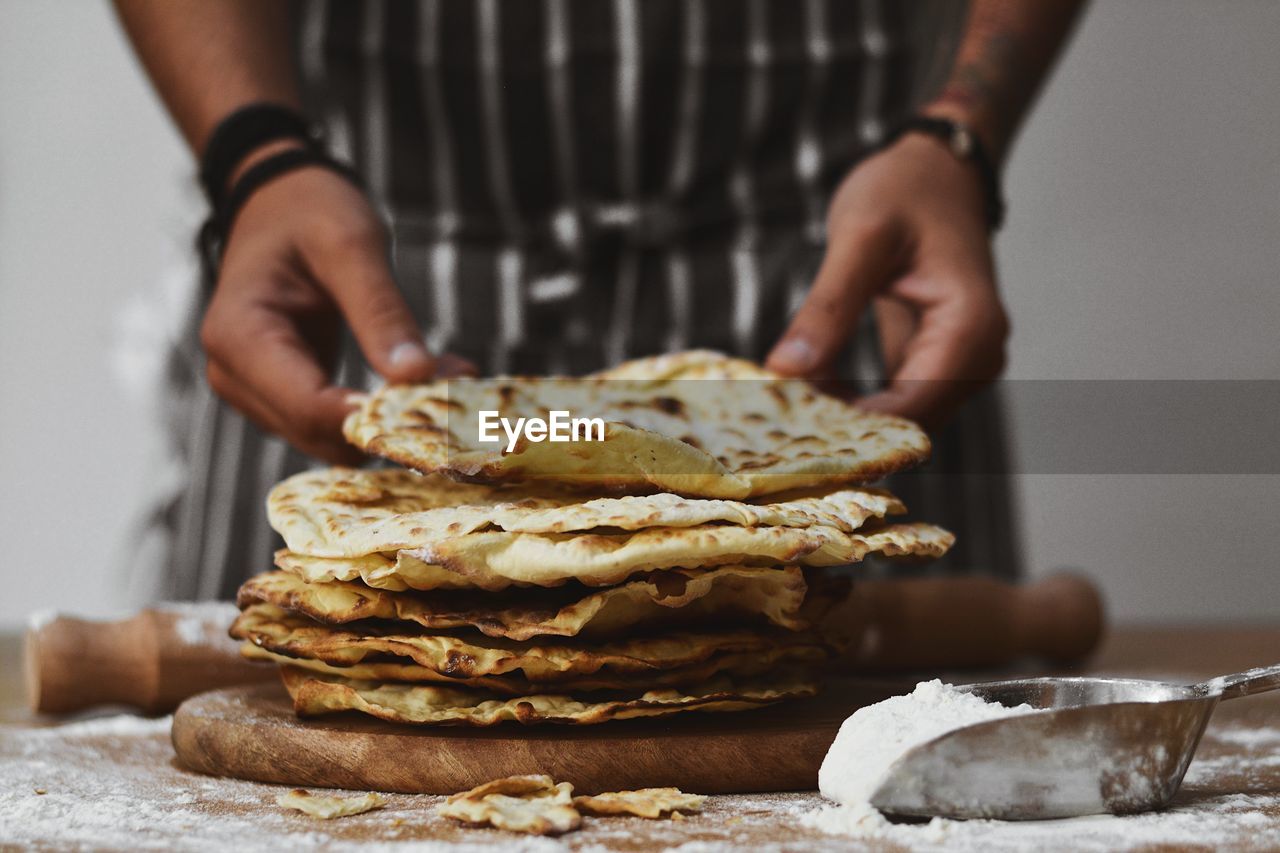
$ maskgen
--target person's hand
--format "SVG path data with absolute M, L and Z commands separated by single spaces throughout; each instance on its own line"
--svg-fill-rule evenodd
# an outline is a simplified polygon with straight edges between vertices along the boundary
M 340 176 L 321 168 L 303 168 L 277 178 L 253 194 L 238 214 L 226 244 L 219 277 L 200 332 L 207 359 L 207 380 L 216 393 L 262 428 L 279 435 L 304 452 L 332 462 L 353 464 L 363 457 L 343 441 L 340 430 L 351 390 L 334 385 L 331 379 L 343 319 L 349 325 L 368 363 L 389 382 L 425 381 L 433 376 L 475 372 L 469 364 L 448 355 L 434 360 L 422 342 L 418 327 L 390 272 L 386 231 L 360 191 Z
M 833 363 L 869 303 L 874 305 L 889 382 L 885 390 L 857 402 L 859 406 L 901 414 L 931 426 L 939 423 L 971 392 L 1003 371 L 1009 325 L 997 292 L 981 184 L 973 167 L 955 157 L 938 139 L 909 133 L 891 147 L 859 164 L 846 178 L 832 199 L 827 218 L 828 249 L 814 284 L 783 337 L 768 356 L 766 366 L 784 375 L 820 379 L 832 377 Z

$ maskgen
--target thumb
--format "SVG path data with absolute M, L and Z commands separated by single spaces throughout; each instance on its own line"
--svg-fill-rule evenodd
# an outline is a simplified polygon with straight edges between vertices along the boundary
M 897 229 L 888 225 L 853 230 L 840 234 L 833 233 L 824 259 L 811 289 L 787 330 L 766 360 L 766 367 L 782 375 L 809 378 L 823 378 L 843 347 L 870 299 L 890 277 L 899 261 Z
M 359 240 L 345 241 L 340 252 L 336 252 L 326 265 L 324 276 L 326 287 L 346 319 L 367 361 L 387 381 L 395 383 L 421 382 L 431 379 L 435 372 L 435 362 L 422 340 L 420 329 L 392 275 L 386 255 L 385 242 L 377 230 Z

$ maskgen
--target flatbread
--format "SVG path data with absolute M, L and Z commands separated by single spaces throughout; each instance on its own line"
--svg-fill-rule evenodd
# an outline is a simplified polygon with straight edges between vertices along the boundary
M 670 493 L 594 499 L 563 493 L 546 497 L 546 491 L 456 483 L 438 475 L 424 476 L 398 469 L 367 471 L 344 468 L 332 468 L 300 473 L 273 487 L 267 501 L 269 521 L 291 551 L 312 556 L 348 557 L 420 547 L 444 539 L 484 530 L 537 533 L 557 533 L 598 529 L 629 530 L 724 523 L 750 527 L 761 526 L 811 527 L 818 524 L 852 532 L 869 520 L 906 511 L 901 502 L 884 490 L 842 489 L 823 495 L 806 495 L 759 505 L 736 501 L 688 499 Z
M 706 799 L 703 795 L 687 794 L 674 787 L 663 787 L 604 793 L 592 796 L 577 796 L 572 802 L 581 814 L 597 816 L 632 816 L 654 819 L 669 816 L 675 813 L 695 813 L 700 811 Z
M 773 649 L 761 654 L 721 654 L 703 662 L 676 669 L 624 674 L 603 671 L 587 676 L 570 676 L 553 682 L 555 690 L 577 696 L 602 691 L 630 691 L 701 684 L 718 675 L 727 675 L 735 678 L 759 676 L 783 662 L 816 670 L 815 649 L 810 646 L 791 646 Z M 549 682 L 532 682 L 518 674 L 469 677 L 453 677 L 413 663 L 378 661 L 339 666 L 315 659 L 283 655 L 246 642 L 241 647 L 241 655 L 248 659 L 295 667 L 329 676 L 375 682 L 398 682 L 471 688 L 502 696 L 526 696 L 549 690 Z
M 501 695 L 516 696 L 539 692 L 533 682 L 518 676 L 451 677 L 428 668 L 411 664 L 378 662 L 339 666 L 319 660 L 280 654 L 246 641 L 240 647 L 240 655 L 249 660 L 295 667 L 324 675 L 372 681 L 397 681 L 415 683 L 431 683 L 441 686 L 464 687 Z M 632 686 L 632 682 L 620 677 L 616 679 L 598 679 L 573 683 L 574 690 L 603 689 L 619 689 Z
M 632 533 L 531 534 L 496 531 L 468 534 L 425 548 L 345 559 L 314 558 L 286 551 L 277 553 L 276 565 L 309 581 L 360 580 L 372 587 L 391 591 L 475 588 L 491 591 L 530 586 L 557 587 L 574 580 L 591 587 L 619 584 L 637 573 L 676 568 L 707 568 L 723 565 L 771 566 L 792 563 L 813 566 L 837 566 L 860 562 L 871 553 L 892 557 L 930 558 L 944 555 L 954 542 L 954 536 L 942 528 L 919 522 L 883 526 L 850 534 L 831 528 L 745 528 L 728 525 L 707 525 L 689 528 L 651 528 Z
M 581 815 L 573 804 L 571 783 L 556 783 L 547 775 L 529 775 L 509 777 L 489 782 L 468 791 L 452 795 L 436 809 L 438 814 L 473 825 L 487 826 L 508 831 L 542 835 L 559 835 L 577 828 L 581 823 Z
M 499 596 L 482 592 L 393 593 L 360 583 L 340 581 L 307 581 L 291 572 L 278 571 L 252 577 L 239 589 L 238 602 L 242 608 L 261 602 L 306 615 L 326 624 L 343 624 L 364 619 L 406 621 L 434 631 L 472 627 L 489 636 L 523 641 L 544 635 L 596 637 L 618 636 L 636 629 L 712 623 L 766 623 L 795 631 L 808 626 L 801 614 L 808 588 L 801 568 L 726 566 L 712 569 L 672 570 L 646 574 L 618 586 L 592 590 L 571 585 L 549 590 L 522 590 Z
M 628 534 L 536 534 L 489 532 L 469 534 L 428 548 L 345 559 L 318 558 L 278 551 L 276 565 L 310 582 L 360 580 L 372 587 L 390 591 L 452 589 L 504 590 L 510 587 L 559 587 L 572 580 L 590 586 L 608 586 L 624 582 L 633 575 L 654 570 L 704 568 L 726 565 L 772 566 L 793 563 L 810 566 L 834 566 L 858 563 L 871 554 L 908 558 L 932 558 L 944 555 L 954 542 L 954 536 L 942 528 L 923 523 L 905 523 L 848 534 L 832 528 L 745 528 L 723 525 L 709 525 L 692 528 L 650 529 Z
M 403 558 L 397 553 L 368 555 L 352 558 L 334 558 L 314 557 L 285 550 L 276 552 L 274 561 L 279 568 L 296 576 L 309 583 L 344 582 L 360 581 L 372 588 L 393 592 L 401 592 L 409 589 L 426 590 L 475 590 L 475 585 L 465 577 L 437 566 L 431 566 L 411 556 Z
M 380 794 L 372 792 L 356 797 L 342 797 L 327 795 L 316 795 L 304 789 L 297 789 L 276 797 L 276 803 L 282 807 L 298 811 L 316 818 L 327 820 L 360 814 L 385 807 L 388 801 Z
M 413 589 L 429 588 L 442 568 L 484 590 L 501 590 L 513 585 L 552 587 L 574 580 L 591 587 L 618 584 L 635 573 L 668 568 L 701 568 L 727 564 L 836 566 L 861 562 L 869 553 L 892 557 L 940 557 L 954 543 L 954 536 L 941 528 L 923 523 L 906 523 L 852 533 L 826 527 L 796 528 L 775 527 L 747 528 L 729 525 L 705 525 L 687 528 L 652 528 L 624 534 L 539 534 L 496 532 L 472 533 L 419 549 L 401 551 L 395 564 L 382 569 Z
M 579 698 L 551 693 L 511 698 L 457 688 L 361 681 L 318 675 L 292 667 L 282 667 L 282 678 L 300 717 L 354 710 L 393 722 L 432 725 L 492 726 L 505 721 L 525 723 L 595 724 L 614 719 L 661 716 L 694 711 L 742 711 L 788 699 L 816 695 L 817 683 L 805 675 L 787 674 L 735 682 L 727 678 L 715 678 L 701 686 L 683 690 L 671 688 L 652 690 L 638 694 L 595 694 Z
M 895 416 L 865 411 L 821 393 L 802 380 L 783 379 L 750 362 L 703 350 L 633 361 L 585 378 L 527 377 L 492 380 L 450 380 L 415 386 L 389 386 L 363 398 L 344 423 L 344 435 L 359 448 L 425 473 L 443 472 L 460 479 L 489 482 L 521 480 L 576 484 L 636 493 L 655 489 L 692 496 L 735 499 L 834 484 L 871 481 L 929 458 L 929 438 L 912 422 Z M 605 421 L 604 441 L 563 443 L 520 441 L 509 453 L 506 444 L 478 442 L 478 412 L 490 409 L 507 418 L 546 417 L 549 409 L 565 410 L 575 417 L 599 417 Z
M 789 662 L 819 662 L 829 657 L 832 651 L 816 636 L 802 633 L 740 630 L 677 632 L 596 644 L 563 640 L 548 644 L 482 637 L 468 638 L 441 634 L 395 633 L 361 625 L 345 630 L 324 626 L 270 605 L 256 604 L 243 611 L 230 628 L 230 635 L 277 654 L 321 661 L 339 667 L 370 662 L 410 663 L 443 676 L 466 678 L 513 674 L 537 683 L 555 683 L 600 674 L 637 676 L 711 663 L 711 674 L 728 664 L 769 662 L 785 659 Z

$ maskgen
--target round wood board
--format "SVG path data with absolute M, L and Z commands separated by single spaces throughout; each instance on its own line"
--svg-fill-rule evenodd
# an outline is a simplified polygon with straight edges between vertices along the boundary
M 188 768 L 211 775 L 290 785 L 446 795 L 509 775 L 544 773 L 585 793 L 669 786 L 704 794 L 807 790 L 816 788 L 819 766 L 842 721 L 857 708 L 908 690 L 908 685 L 835 679 L 818 697 L 737 713 L 690 713 L 665 719 L 617 721 L 589 726 L 410 727 L 349 712 L 304 720 L 297 718 L 281 685 L 262 684 L 211 691 L 188 699 L 175 713 L 171 736 L 179 761 Z

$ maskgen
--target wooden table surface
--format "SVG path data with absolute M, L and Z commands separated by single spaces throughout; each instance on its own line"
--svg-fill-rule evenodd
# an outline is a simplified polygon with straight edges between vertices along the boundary
M 803 822 L 824 803 L 816 792 L 712 797 L 703 813 L 680 822 L 589 818 L 582 830 L 556 840 L 527 838 L 463 827 L 434 815 L 437 797 L 392 795 L 385 810 L 325 823 L 280 809 L 273 801 L 285 788 L 199 776 L 175 766 L 166 721 L 113 716 L 57 726 L 60 721 L 34 720 L 23 710 L 18 638 L 0 635 L 0 845 L 94 849 L 235 849 L 239 851 L 314 848 L 339 849 L 375 842 L 388 849 L 509 849 L 632 850 L 683 849 L 688 853 L 723 849 L 804 850 L 895 849 L 1280 849 L 1280 692 L 1234 701 L 1219 708 L 1173 808 L 1161 814 L 1121 818 L 1101 817 L 1042 823 L 945 822 L 884 825 L 871 836 L 826 835 Z M 1280 628 L 1233 629 L 1174 627 L 1115 630 L 1090 666 L 1090 672 L 1190 681 L 1280 660 Z

